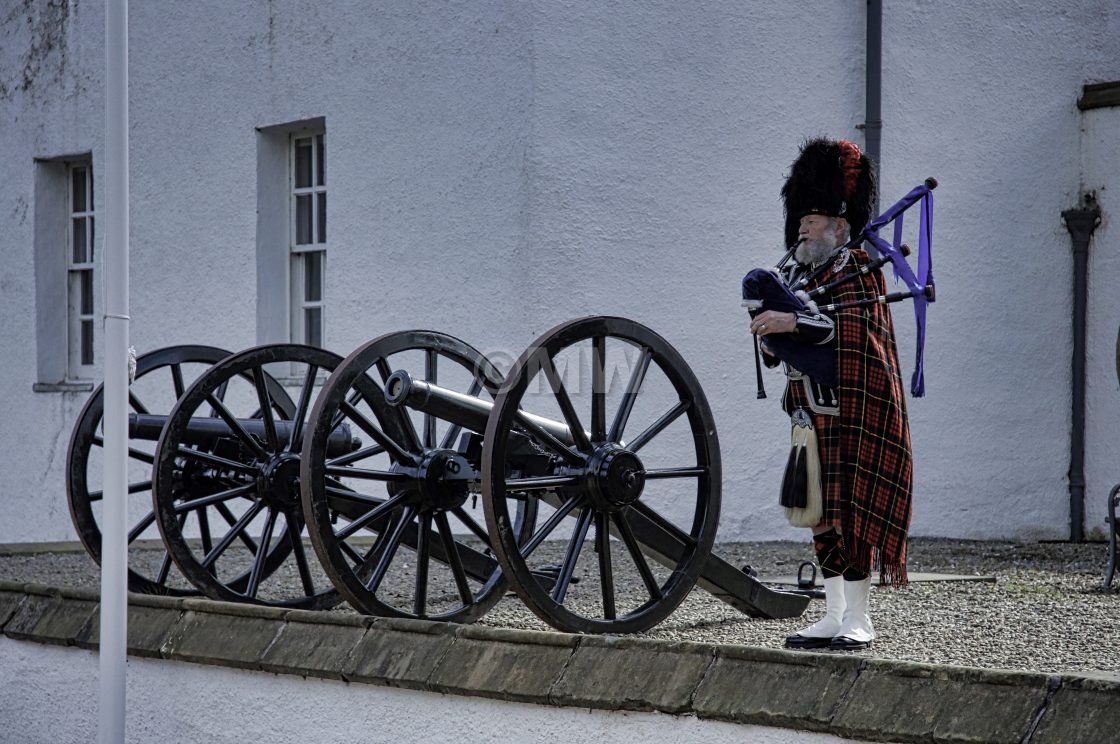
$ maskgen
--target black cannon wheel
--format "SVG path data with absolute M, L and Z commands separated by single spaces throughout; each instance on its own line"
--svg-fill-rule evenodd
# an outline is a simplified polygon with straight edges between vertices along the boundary
M 326 609 L 340 601 L 336 591 L 309 558 L 302 536 L 304 529 L 299 494 L 298 466 L 304 420 L 320 371 L 331 371 L 342 358 L 335 354 L 303 345 L 280 344 L 256 347 L 231 356 L 214 366 L 183 393 L 162 432 L 155 454 L 153 502 L 159 528 L 172 557 L 182 574 L 208 597 L 221 600 L 310 609 Z M 293 380 L 298 387 L 296 404 L 275 377 Z M 202 437 L 199 432 L 217 428 L 219 433 Z
M 558 630 L 589 633 L 627 633 L 648 630 L 669 615 L 692 589 L 713 545 L 719 517 L 721 475 L 719 450 L 713 418 L 699 383 L 679 353 L 659 335 L 634 321 L 616 317 L 591 317 L 563 323 L 539 337 L 518 360 L 498 394 L 486 428 L 482 473 L 484 506 L 497 557 L 519 596 L 535 614 Z M 526 436 L 554 457 L 548 474 L 527 476 L 520 472 L 515 449 Z M 529 539 L 513 538 L 513 513 L 526 497 L 552 507 L 550 514 L 540 510 L 540 521 Z M 567 425 L 567 443 L 525 415 L 535 414 Z M 546 562 L 554 565 L 559 555 L 559 573 L 553 585 L 544 584 L 536 578 Z
M 68 502 L 73 525 L 88 554 L 100 565 L 102 535 L 100 526 L 102 495 L 100 486 L 103 440 L 101 427 L 104 403 L 103 386 L 98 386 L 86 403 L 77 420 L 69 443 L 66 474 Z M 129 591 L 140 593 L 185 596 L 199 593 L 171 571 L 171 559 L 165 550 L 149 568 L 141 557 L 151 557 L 148 549 L 150 541 L 143 538 L 156 519 L 151 509 L 151 471 L 155 442 L 132 440 L 129 444 L 129 498 L 130 528 L 128 539 L 130 548 L 128 580 Z M 196 376 L 231 353 L 210 346 L 182 345 L 152 351 L 137 357 L 135 378 L 130 387 L 130 408 L 135 413 L 166 414 Z M 175 587 L 176 578 L 183 585 Z
M 387 405 L 382 384 L 400 369 L 419 379 L 489 401 L 502 382 L 501 375 L 485 356 L 458 338 L 430 331 L 408 331 L 384 335 L 356 349 L 332 374 L 315 403 L 308 425 L 314 429 L 305 442 L 301 466 L 304 506 L 310 537 L 324 568 L 341 593 L 357 609 L 366 614 L 470 622 L 480 617 L 502 597 L 506 584 L 491 553 L 481 514 L 472 515 L 471 488 L 477 489 L 477 452 L 472 467 L 469 457 L 456 449 L 464 434 L 461 427 L 437 417 Z M 331 457 L 324 451 L 329 434 L 343 422 L 371 437 L 371 445 L 351 455 Z M 451 462 L 459 478 L 449 486 L 441 477 Z M 525 524 L 523 513 L 512 517 L 516 524 Z M 383 383 L 366 389 L 373 378 Z

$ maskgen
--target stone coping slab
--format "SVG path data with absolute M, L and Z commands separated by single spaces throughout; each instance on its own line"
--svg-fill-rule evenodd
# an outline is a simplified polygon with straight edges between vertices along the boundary
M 826 732 L 844 737 L 901 742 L 1006 742 L 1010 744 L 1103 741 L 1120 729 L 1120 679 L 1100 675 L 1046 674 L 924 664 L 867 658 L 852 654 L 798 652 L 743 646 L 671 642 L 615 636 L 587 636 L 244 605 L 206 600 L 129 594 L 129 654 L 164 659 L 546 705 L 658 711 L 747 724 Z M 96 592 L 0 581 L 0 632 L 12 639 L 97 649 L 99 600 Z

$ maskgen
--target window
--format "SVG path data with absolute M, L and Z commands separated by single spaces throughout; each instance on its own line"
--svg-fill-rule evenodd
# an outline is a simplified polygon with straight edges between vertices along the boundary
M 327 197 L 325 183 L 325 134 L 319 133 L 295 133 L 291 135 L 290 161 L 291 187 L 290 209 L 291 263 L 290 273 L 291 313 L 291 341 L 322 347 L 324 336 L 324 282 L 327 234 Z
M 35 193 L 34 244 L 37 376 L 32 388 L 37 392 L 50 393 L 84 392 L 92 389 L 94 380 L 99 376 L 95 318 L 100 308 L 98 284 L 95 277 L 98 248 L 95 232 L 94 172 L 89 152 L 35 159 Z
M 73 379 L 88 379 L 94 376 L 95 349 L 94 336 L 94 265 L 95 227 L 92 168 L 89 164 L 75 165 L 67 166 L 68 176 L 68 207 L 69 220 L 66 251 L 68 266 L 67 296 L 68 300 L 68 378 Z

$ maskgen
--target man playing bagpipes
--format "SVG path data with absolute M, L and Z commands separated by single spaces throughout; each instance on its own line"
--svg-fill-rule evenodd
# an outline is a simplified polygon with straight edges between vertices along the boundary
M 872 568 L 877 565 L 881 584 L 899 587 L 906 585 L 906 546 L 911 513 L 912 463 L 907 413 L 891 315 L 885 303 L 913 296 L 919 323 L 918 367 L 912 385 L 915 396 L 923 393 L 921 362 L 926 302 L 933 300 L 928 239 L 932 229 L 932 178 L 869 225 L 876 192 L 872 164 L 853 142 L 818 139 L 805 142 L 782 190 L 786 219 L 786 244 L 793 246 L 775 270 L 754 269 L 743 281 L 743 298 L 752 315 L 751 331 L 768 367 L 784 363 L 787 381 L 782 403 L 792 422 L 792 445 L 779 499 L 792 525 L 812 527 L 815 552 L 824 577 L 826 610 L 824 618 L 785 639 L 787 648 L 868 649 L 875 635 L 868 608 Z M 922 201 L 921 281 L 902 260 L 901 212 L 917 201 Z M 909 289 L 888 295 L 880 267 L 890 260 Z M 876 230 L 897 218 L 894 246 L 879 237 Z M 873 262 L 861 246 L 866 239 L 878 248 L 882 257 Z

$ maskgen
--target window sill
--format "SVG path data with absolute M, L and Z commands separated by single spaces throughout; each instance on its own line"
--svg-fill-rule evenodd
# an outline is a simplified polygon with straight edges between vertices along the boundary
M 73 381 L 72 382 L 50 383 L 33 383 L 33 392 L 40 393 L 76 393 L 91 392 L 95 386 L 93 382 Z

